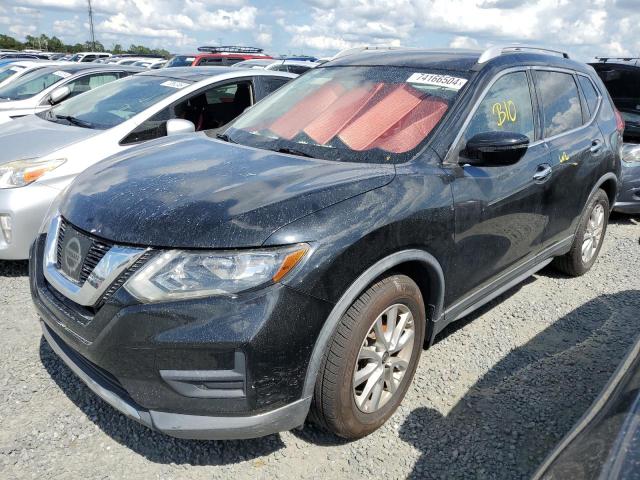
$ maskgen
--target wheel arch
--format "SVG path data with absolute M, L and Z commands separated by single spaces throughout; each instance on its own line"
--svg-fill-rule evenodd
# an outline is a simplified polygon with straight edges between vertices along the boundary
M 417 249 L 408 249 L 396 252 L 378 261 L 353 281 L 337 302 L 327 318 L 316 340 L 308 366 L 303 389 L 303 397 L 309 397 L 313 395 L 316 380 L 322 360 L 334 332 L 341 318 L 355 300 L 373 283 L 384 274 L 392 272 L 405 274 L 414 280 L 419 287 L 425 301 L 426 319 L 426 335 L 427 343 L 431 344 L 433 340 L 433 324 L 442 316 L 445 287 L 443 270 L 436 258 L 428 252 Z
M 618 178 L 614 173 L 610 172 L 601 177 L 596 183 L 594 187 L 590 193 L 588 199 L 592 198 L 592 197 L 598 189 L 604 190 L 608 197 L 610 206 L 610 209 L 613 209 L 616 200 L 618 187 Z

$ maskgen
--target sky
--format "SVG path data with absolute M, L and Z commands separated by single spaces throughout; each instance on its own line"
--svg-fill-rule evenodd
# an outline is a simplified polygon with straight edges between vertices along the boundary
M 640 0 L 273 0 L 92 0 L 95 19 L 96 38 L 108 48 L 118 43 L 125 47 L 134 44 L 166 49 L 173 53 L 191 53 L 200 45 L 240 45 L 261 47 L 273 54 L 288 53 L 329 55 L 348 47 L 366 44 L 396 45 L 427 48 L 456 47 L 482 49 L 492 45 L 519 43 L 550 47 L 569 52 L 574 57 L 585 60 L 598 56 L 640 55 Z M 28 34 L 43 33 L 57 36 L 67 43 L 82 43 L 89 38 L 87 0 L 0 0 L 0 32 L 22 39 Z

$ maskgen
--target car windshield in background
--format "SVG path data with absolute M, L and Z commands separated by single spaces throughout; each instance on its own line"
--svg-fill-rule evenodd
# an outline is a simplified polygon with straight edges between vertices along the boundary
M 170 67 L 178 67 L 191 66 L 195 60 L 195 56 L 175 56 L 166 63 L 165 68 Z
M 101 129 L 108 129 L 118 125 L 150 107 L 159 101 L 192 84 L 183 80 L 177 81 L 165 77 L 147 76 L 131 76 L 124 79 L 109 83 L 86 93 L 70 99 L 64 103 L 38 115 L 45 120 L 60 123 L 67 123 L 86 128 Z
M 631 122 L 636 124 L 640 124 L 640 88 L 637 87 L 640 83 L 640 72 L 635 70 L 630 70 L 616 69 L 612 68 L 611 70 L 604 70 L 598 69 L 598 74 L 602 79 L 613 100 L 615 105 L 622 114 L 626 122 Z
M 71 76 L 71 74 L 62 70 L 48 70 L 44 71 L 38 70 L 25 74 L 20 78 L 6 86 L 0 89 L 0 100 L 22 100 L 30 98 L 40 93 L 51 86 Z
M 386 67 L 346 67 L 318 68 L 310 71 L 299 79 L 285 86 L 241 116 L 226 132 L 230 141 L 259 148 L 330 160 L 377 163 L 400 163 L 411 158 L 439 123 L 467 80 L 460 75 L 451 76 L 441 72 L 415 70 L 406 68 Z
M 4 67 L 0 68 L 0 82 L 2 82 L 6 80 L 11 77 L 25 68 L 26 67 L 9 65 Z

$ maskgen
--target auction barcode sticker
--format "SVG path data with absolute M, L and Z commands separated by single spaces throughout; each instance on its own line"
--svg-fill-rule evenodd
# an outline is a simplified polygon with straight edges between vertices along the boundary
M 190 85 L 191 84 L 183 82 L 177 81 L 165 81 L 160 85 L 177 89 L 181 89 Z
M 463 78 L 446 75 L 422 73 L 413 73 L 407 80 L 408 83 L 415 83 L 429 85 L 438 86 L 455 90 L 459 90 L 466 84 L 467 80 Z
M 71 75 L 72 74 L 67 72 L 61 71 L 56 71 L 51 74 L 60 77 L 64 79 L 70 77 Z

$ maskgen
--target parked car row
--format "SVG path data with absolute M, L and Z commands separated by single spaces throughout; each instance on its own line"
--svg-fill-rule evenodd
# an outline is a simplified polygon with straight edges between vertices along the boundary
M 609 76 L 558 51 L 507 45 L 482 52 L 409 49 L 361 49 L 318 64 L 292 82 L 293 74 L 262 68 L 165 68 L 128 76 L 64 101 L 45 111 L 6 124 L 0 137 L 0 258 L 25 258 L 29 245 L 31 290 L 47 343 L 96 394 L 125 415 L 153 429 L 181 438 L 249 438 L 300 427 L 308 417 L 325 429 L 345 438 L 359 438 L 379 428 L 397 409 L 410 385 L 423 347 L 431 346 L 439 332 L 550 263 L 570 277 L 582 275 L 596 262 L 606 231 L 609 213 L 623 192 L 621 171 L 635 149 L 623 145 L 625 130 L 621 99 L 613 100 L 600 76 Z M 220 66 L 259 52 L 212 52 Z

